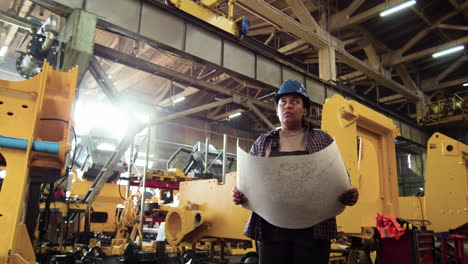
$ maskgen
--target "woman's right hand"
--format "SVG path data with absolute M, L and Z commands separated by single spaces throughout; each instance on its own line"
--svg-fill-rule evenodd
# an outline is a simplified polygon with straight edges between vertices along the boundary
M 248 201 L 247 197 L 240 191 L 236 188 L 238 187 L 234 187 L 232 191 L 232 200 L 236 205 L 243 204 Z

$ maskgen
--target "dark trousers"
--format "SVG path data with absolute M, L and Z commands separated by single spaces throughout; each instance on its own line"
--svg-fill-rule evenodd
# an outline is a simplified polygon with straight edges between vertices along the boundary
M 291 239 L 293 240 L 273 241 L 257 241 L 258 251 L 260 259 L 259 264 L 328 264 L 330 251 L 330 241 L 328 240 L 310 239 L 306 241 L 299 239 Z

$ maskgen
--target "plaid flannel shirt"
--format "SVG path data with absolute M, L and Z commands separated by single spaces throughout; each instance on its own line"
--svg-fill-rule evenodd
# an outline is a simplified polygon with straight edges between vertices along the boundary
M 322 130 L 306 127 L 307 140 L 306 141 L 306 149 L 309 154 L 317 152 L 327 147 L 333 142 L 333 138 Z M 265 240 L 264 230 L 268 222 L 255 213 L 252 213 L 244 231 L 244 235 L 255 240 Z M 337 232 L 336 219 L 333 217 L 322 222 L 308 229 L 308 230 L 312 229 L 312 235 L 314 239 L 331 239 L 336 238 Z M 260 136 L 251 147 L 250 154 L 256 156 L 265 156 L 266 150 L 271 143 L 274 136 L 280 130 L 272 130 Z

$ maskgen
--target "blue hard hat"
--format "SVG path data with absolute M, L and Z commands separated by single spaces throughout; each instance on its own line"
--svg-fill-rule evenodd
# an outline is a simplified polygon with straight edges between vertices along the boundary
M 310 106 L 310 99 L 306 89 L 302 83 L 296 80 L 290 79 L 288 79 L 281 85 L 278 91 L 274 97 L 275 105 L 277 105 L 279 100 L 283 95 L 288 94 L 296 93 L 302 96 L 303 101 L 304 103 L 304 107 L 309 108 Z

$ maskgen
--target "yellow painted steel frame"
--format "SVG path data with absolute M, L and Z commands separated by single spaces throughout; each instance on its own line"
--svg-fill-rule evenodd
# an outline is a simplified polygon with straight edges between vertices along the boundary
M 212 8 L 218 1 L 204 1 L 197 3 L 192 0 L 171 0 L 169 1 L 179 9 L 196 17 L 233 35 L 239 36 L 239 30 L 236 20 L 225 16 L 222 12 L 216 10 Z M 208 6 L 203 5 L 205 2 Z
M 432 135 L 427 144 L 427 160 L 425 194 L 423 197 L 400 197 L 401 211 L 400 217 L 407 219 L 430 222 L 427 228 L 436 232 L 444 232 L 461 226 L 467 222 L 468 216 L 468 146 L 442 134 L 437 132 Z M 421 204 L 424 209 L 421 211 Z
M 251 240 L 243 235 L 244 228 L 250 215 L 250 211 L 234 204 L 231 199 L 231 191 L 236 184 L 236 173 L 231 173 L 226 175 L 226 180 L 225 184 L 219 184 L 216 179 L 188 181 L 180 183 L 180 207 L 169 210 L 165 222 L 165 232 L 166 238 L 170 245 L 176 245 L 181 242 L 196 243 L 201 237 L 212 237 L 241 240 Z
M 95 200 L 92 205 L 94 212 L 100 212 L 107 213 L 107 221 L 103 223 L 98 223 L 92 222 L 90 226 L 90 232 L 111 232 L 115 233 L 117 229 L 116 209 L 118 204 L 122 204 L 124 202 L 119 194 L 119 187 L 122 188 L 121 192 L 124 196 L 126 187 L 118 185 L 114 183 L 105 183 L 99 195 Z M 71 196 L 78 195 L 79 198 L 83 198 L 83 197 L 92 185 L 94 183 L 92 182 L 75 178 L 72 184 L 71 191 Z M 84 218 L 81 222 L 80 230 L 83 231 L 84 227 Z
M 350 176 L 351 184 L 358 188 L 360 195 L 358 203 L 352 207 L 347 207 L 345 211 L 337 217 L 338 230 L 341 232 L 359 235 L 366 237 L 372 235 L 371 227 L 375 226 L 377 214 L 398 216 L 399 211 L 396 160 L 394 140 L 398 135 L 399 131 L 390 119 L 354 101 L 348 101 L 336 93 L 331 99 L 327 99 L 323 107 L 322 120 L 322 129 L 330 134 L 337 143 Z
M 17 82 L 13 82 L 0 80 L 0 135 L 25 139 L 29 141 L 27 149 L 23 150 L 7 148 L 0 148 L 0 155 L 6 160 L 6 174 L 0 192 L 0 263 L 35 263 L 35 255 L 24 223 L 25 211 L 29 181 L 29 172 L 32 167 L 47 169 L 63 169 L 65 157 L 69 149 L 68 144 L 72 110 L 77 74 L 77 67 L 67 73 L 55 71 L 45 62 L 41 73 L 28 80 Z M 61 147 L 59 154 L 46 154 L 32 151 L 32 144 L 35 140 L 59 142 Z

